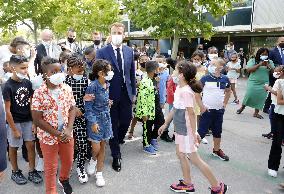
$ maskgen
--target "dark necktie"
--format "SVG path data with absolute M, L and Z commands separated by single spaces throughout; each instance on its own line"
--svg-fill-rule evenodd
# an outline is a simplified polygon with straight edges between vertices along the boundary
M 283 65 L 284 63 L 284 53 L 283 55 L 284 50 L 282 49 L 281 48 L 281 52 L 282 64 L 280 65 Z
M 122 63 L 122 59 L 120 51 L 120 48 L 118 48 L 116 49 L 117 53 L 117 61 L 120 73 L 121 76 L 123 77 Z

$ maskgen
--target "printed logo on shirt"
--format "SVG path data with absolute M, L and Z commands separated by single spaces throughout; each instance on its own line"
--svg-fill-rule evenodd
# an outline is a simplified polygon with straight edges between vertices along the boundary
M 28 88 L 24 87 L 21 87 L 17 90 L 15 98 L 17 105 L 20 105 L 18 106 L 24 107 L 29 105 L 29 93 Z

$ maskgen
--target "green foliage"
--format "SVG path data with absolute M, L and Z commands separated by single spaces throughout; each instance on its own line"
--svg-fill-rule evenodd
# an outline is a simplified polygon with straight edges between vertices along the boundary
M 39 0 L 41 1 L 35 0 L 0 0 L 0 5 L 1 9 L 0 14 L 0 26 L 4 32 L 12 31 L 16 31 L 17 25 L 22 24 L 27 25 L 34 34 L 38 29 L 42 29 L 47 27 L 51 27 L 52 22 L 55 16 L 57 15 L 59 6 L 57 0 Z
M 68 28 L 72 27 L 77 31 L 77 35 L 79 39 L 87 38 L 92 31 L 96 30 L 104 32 L 109 32 L 108 28 L 111 23 L 118 21 L 119 12 L 118 5 L 116 0 L 67 0 L 63 2 L 65 3 L 60 3 L 60 14 L 53 20 L 53 24 L 55 31 L 59 33 L 59 35 L 65 35 Z
M 151 35 L 158 38 L 179 37 L 188 37 L 189 39 L 195 37 L 202 36 L 207 39 L 208 39 L 214 34 L 213 27 L 210 23 L 206 21 L 202 13 L 205 9 L 215 17 L 221 16 L 225 15 L 228 10 L 232 7 L 232 3 L 239 0 L 146 0 L 123 0 L 124 5 L 126 6 L 126 10 L 129 15 L 130 19 L 139 27 L 146 29 L 150 27 L 154 27 L 153 28 Z

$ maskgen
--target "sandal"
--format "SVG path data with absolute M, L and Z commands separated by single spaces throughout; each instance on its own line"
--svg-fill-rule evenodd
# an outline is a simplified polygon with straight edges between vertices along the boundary
M 254 114 L 253 117 L 260 119 L 265 119 L 260 115 L 258 114 Z
M 237 110 L 237 112 L 235 113 L 240 114 L 242 113 L 244 109 L 240 108 L 242 109 Z

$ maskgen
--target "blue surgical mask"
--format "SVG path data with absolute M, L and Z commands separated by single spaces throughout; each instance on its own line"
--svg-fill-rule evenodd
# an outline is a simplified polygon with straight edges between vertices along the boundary
M 208 70 L 209 73 L 213 74 L 217 73 L 216 72 L 217 67 L 212 65 L 209 65 Z

